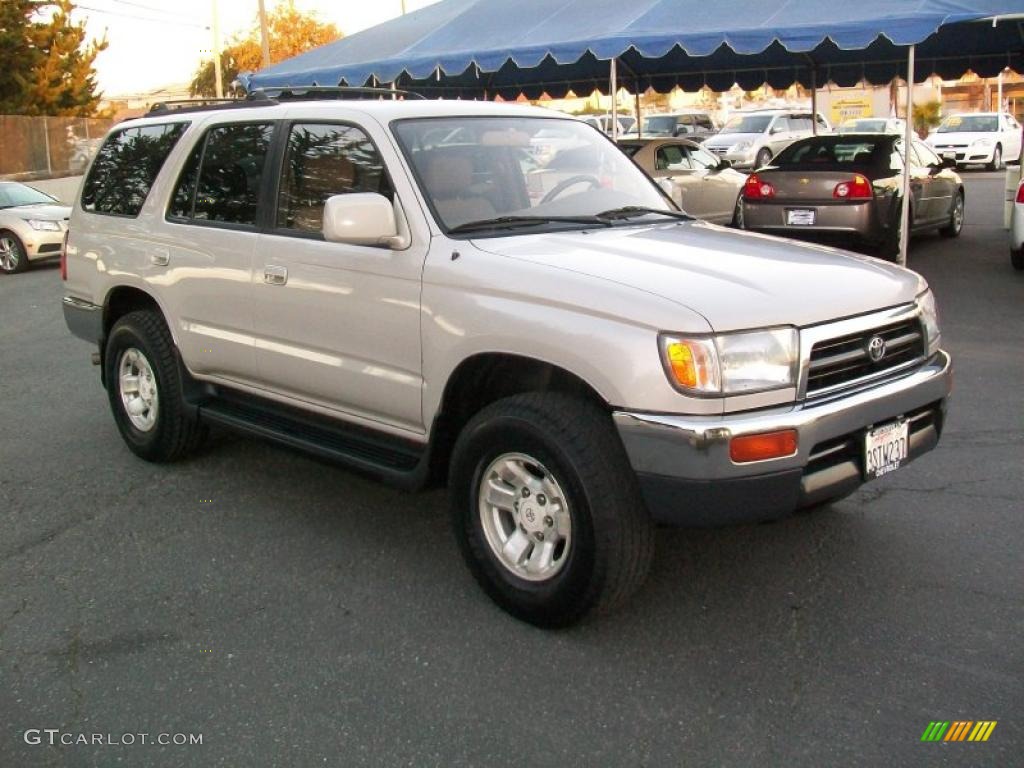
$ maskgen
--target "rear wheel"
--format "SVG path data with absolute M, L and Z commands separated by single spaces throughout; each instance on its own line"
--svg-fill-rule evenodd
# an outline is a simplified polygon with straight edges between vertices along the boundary
M 1001 170 L 1003 166 L 1002 157 L 1002 146 L 997 144 L 993 151 L 993 155 L 991 160 L 987 167 L 991 171 Z
M 954 238 L 960 235 L 963 227 L 965 208 L 963 192 L 958 192 L 953 203 L 948 224 L 939 230 L 941 235 L 948 238 Z
M 206 428 L 186 412 L 182 394 L 182 382 L 172 337 L 162 317 L 153 311 L 136 311 L 123 316 L 114 325 L 108 338 L 104 359 L 108 396 L 118 429 L 131 451 L 147 461 L 164 462 L 183 458 L 198 448 L 206 435 Z
M 12 274 L 24 271 L 28 265 L 28 258 L 24 247 L 20 239 L 13 232 L 3 229 L 0 233 L 0 273 Z
M 764 148 L 758 152 L 756 160 L 756 168 L 760 168 L 768 165 L 773 157 L 771 150 L 767 148 Z
M 640 494 L 636 479 L 608 413 L 589 401 L 558 393 L 532 393 L 505 398 L 486 407 L 469 422 L 456 441 L 451 461 L 450 486 L 453 522 L 459 545 L 474 577 L 491 598 L 512 615 L 541 627 L 569 626 L 593 611 L 615 608 L 636 591 L 646 577 L 653 550 L 653 526 Z

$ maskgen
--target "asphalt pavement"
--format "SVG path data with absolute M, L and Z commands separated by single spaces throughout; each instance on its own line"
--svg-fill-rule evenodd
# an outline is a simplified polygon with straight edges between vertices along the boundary
M 954 356 L 957 386 L 939 449 L 831 507 L 771 524 L 712 530 L 659 530 L 652 579 L 627 609 L 569 630 L 549 633 L 517 622 L 490 603 L 463 566 L 450 531 L 444 491 L 408 495 L 287 450 L 221 433 L 202 455 L 179 465 L 155 466 L 136 459 L 120 442 L 86 344 L 69 336 L 61 315 L 58 271 L 46 267 L 0 281 L 0 766 L 691 766 L 1020 766 L 1024 735 L 1024 566 L 1024 386 L 1024 274 L 1011 271 L 1002 223 L 1002 175 L 969 173 L 966 229 L 958 241 L 924 236 L 912 243 L 911 266 L 927 276 L 939 299 L 945 345 Z M 921 743 L 922 732 L 934 720 L 998 721 L 986 743 Z M 164 734 L 200 737 L 202 744 L 142 744 Z M 60 745 L 95 734 L 106 743 Z

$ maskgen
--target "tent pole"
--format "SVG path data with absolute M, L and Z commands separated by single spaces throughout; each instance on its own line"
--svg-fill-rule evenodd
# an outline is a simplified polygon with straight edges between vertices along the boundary
M 610 62 L 610 90 L 612 102 L 611 103 L 611 115 L 612 119 L 611 126 L 611 135 L 612 141 L 617 141 L 618 135 L 617 108 L 617 100 L 616 96 L 618 88 L 617 75 L 617 58 L 612 58 Z
M 817 70 L 812 62 L 811 73 L 811 87 L 812 91 L 811 104 L 811 117 L 813 133 L 812 135 L 817 136 L 819 131 L 818 130 L 817 116 L 818 110 L 817 85 Z
M 904 167 L 903 172 L 898 263 L 902 266 L 906 266 L 909 240 L 910 186 L 911 150 L 913 134 L 913 93 L 915 58 L 915 45 L 910 45 L 908 51 L 906 112 L 905 117 L 904 153 Z
M 639 87 L 639 81 L 637 81 L 635 85 L 635 102 L 636 124 L 637 137 L 642 138 L 641 121 L 641 107 Z

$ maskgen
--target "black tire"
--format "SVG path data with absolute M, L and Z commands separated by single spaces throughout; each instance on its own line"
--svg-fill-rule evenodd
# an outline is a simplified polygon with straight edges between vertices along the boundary
M 1000 144 L 997 144 L 993 151 L 993 155 L 992 160 L 988 163 L 987 168 L 990 171 L 997 171 L 1003 169 L 1002 154 L 1002 149 Z
M 949 222 L 945 227 L 940 228 L 939 232 L 943 237 L 950 238 L 956 238 L 961 234 L 963 226 L 965 213 L 964 206 L 964 192 L 958 191 L 951 210 Z
M 593 611 L 606 612 L 624 603 L 645 581 L 653 552 L 653 525 L 642 499 L 638 484 L 608 413 L 593 403 L 561 393 L 532 393 L 508 397 L 483 408 L 462 430 L 453 449 L 449 481 L 453 521 L 457 540 L 472 574 L 490 597 L 510 614 L 535 625 L 548 628 L 569 626 Z M 503 565 L 488 543 L 480 517 L 478 492 L 485 471 L 497 457 L 513 452 L 526 454 L 540 462 L 562 486 L 570 511 L 572 542 L 562 568 L 545 581 L 526 581 Z
M 0 272 L 7 274 L 13 274 L 24 272 L 29 265 L 27 254 L 23 243 L 15 233 L 9 230 L 0 230 L 0 248 L 6 251 L 5 245 L 11 249 L 8 253 L 0 253 Z
M 735 228 L 740 229 L 744 229 L 743 204 L 743 199 L 742 194 L 737 197 L 736 205 L 735 205 L 733 218 L 731 225 Z
M 773 155 L 772 151 L 767 148 L 762 148 L 757 155 L 755 165 L 755 170 L 766 166 L 771 162 Z
M 871 249 L 872 255 L 885 260 L 894 261 L 898 259 L 900 243 L 900 218 L 902 210 L 899 200 L 894 200 L 895 209 L 891 215 L 891 220 L 881 241 L 877 242 Z M 908 213 L 908 217 L 913 221 L 913 211 L 912 206 Z
M 1020 250 L 1011 250 L 1010 255 L 1011 264 L 1014 270 L 1019 271 L 1024 271 L 1024 251 Z
M 108 396 L 116 424 L 129 449 L 142 459 L 153 462 L 171 462 L 185 457 L 201 446 L 207 434 L 207 428 L 186 411 L 183 398 L 183 386 L 174 343 L 164 320 L 157 312 L 144 310 L 128 313 L 115 323 L 107 339 L 104 362 Z M 126 410 L 122 397 L 119 370 L 123 355 L 131 349 L 139 351 L 151 369 L 155 380 L 157 399 L 155 422 L 150 429 L 144 431 L 135 426 Z

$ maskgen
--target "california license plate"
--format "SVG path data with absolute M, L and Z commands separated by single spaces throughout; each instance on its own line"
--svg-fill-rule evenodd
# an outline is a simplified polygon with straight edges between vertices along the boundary
M 787 225 L 804 226 L 812 226 L 815 224 L 816 212 L 814 209 L 787 209 Z
M 877 478 L 897 469 L 906 461 L 908 455 L 909 435 L 909 422 L 901 420 L 877 427 L 867 432 L 865 443 L 865 474 L 867 479 Z

